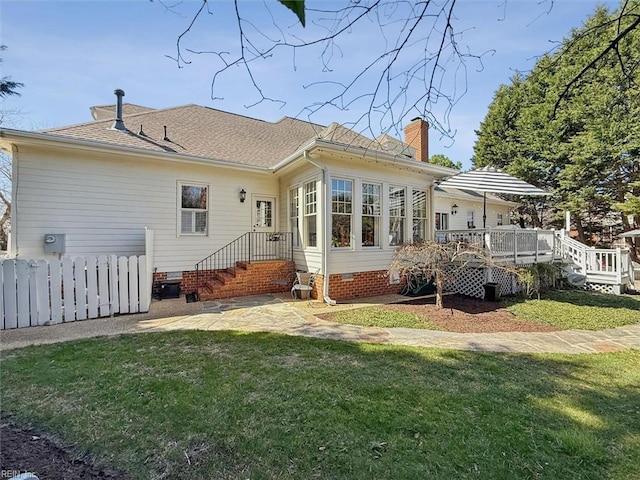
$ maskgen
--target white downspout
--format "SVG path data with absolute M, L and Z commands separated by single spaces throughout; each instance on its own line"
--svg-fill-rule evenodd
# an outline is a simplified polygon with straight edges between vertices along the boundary
M 429 219 L 428 228 L 429 228 L 426 240 L 433 241 L 435 240 L 435 184 L 432 182 L 429 188 Z
M 19 206 L 18 197 L 18 193 L 19 171 L 18 167 L 19 157 L 18 145 L 13 144 L 11 153 L 12 169 L 11 194 L 10 231 L 8 238 L 7 252 L 10 258 L 18 258 L 18 232 L 19 228 L 17 220 Z
M 323 234 L 321 238 L 322 243 L 321 247 L 322 255 L 323 287 L 323 300 L 329 305 L 335 305 L 336 301 L 330 298 L 328 294 L 329 290 L 328 254 L 327 244 L 329 246 L 328 236 L 329 234 L 327 218 L 330 204 L 329 191 L 327 187 L 329 183 L 329 173 L 327 167 L 312 159 L 307 150 L 304 150 L 303 155 L 305 159 L 312 165 L 319 169 L 323 172 L 323 178 L 322 182 L 323 196 L 325 200 L 322 205 L 323 209 L 323 214 L 321 218 L 322 222 L 322 228 Z

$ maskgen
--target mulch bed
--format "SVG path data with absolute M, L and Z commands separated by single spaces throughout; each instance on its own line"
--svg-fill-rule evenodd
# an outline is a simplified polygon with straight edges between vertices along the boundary
M 56 438 L 23 425 L 7 416 L 3 415 L 0 421 L 0 439 L 1 443 L 0 456 L 0 467 L 2 478 L 10 478 L 21 473 L 30 472 L 34 474 L 41 480 L 125 480 L 129 478 L 122 471 L 98 466 L 89 456 L 79 454 L 73 446 L 65 445 Z
M 542 332 L 559 331 L 555 326 L 540 324 L 534 322 L 517 320 L 514 315 L 507 311 L 500 302 L 497 303 L 460 295 L 446 295 L 443 300 L 443 308 L 438 310 L 435 306 L 435 298 L 422 298 L 394 304 L 381 305 L 386 309 L 423 316 L 428 318 L 443 330 L 461 333 L 529 332 Z M 330 322 L 336 313 L 329 313 L 318 316 Z

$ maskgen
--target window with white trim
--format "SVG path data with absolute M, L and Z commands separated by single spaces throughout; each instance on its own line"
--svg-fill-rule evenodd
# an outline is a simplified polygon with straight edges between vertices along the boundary
M 351 247 L 352 215 L 353 198 L 352 191 L 353 184 L 351 180 L 336 179 L 332 179 L 332 247 L 343 248 Z
M 474 217 L 474 211 L 468 211 L 467 214 L 467 228 L 471 228 L 469 229 L 475 228 Z
M 424 242 L 427 238 L 427 226 L 428 222 L 427 203 L 427 192 L 424 190 L 412 190 L 412 197 L 413 225 L 412 231 L 413 235 L 413 242 Z
M 405 219 L 406 213 L 405 202 L 406 198 L 405 193 L 405 188 L 391 185 L 389 188 L 389 244 L 392 246 L 402 245 L 405 241 Z
M 305 247 L 317 247 L 317 186 L 315 181 L 306 183 L 303 187 L 304 201 L 304 229 Z
M 294 247 L 299 247 L 301 244 L 299 225 L 300 203 L 299 195 L 299 191 L 298 187 L 289 189 L 289 216 L 290 230 L 292 233 L 292 241 Z
M 501 213 L 497 213 L 497 226 L 502 226 L 503 224 L 503 214 Z
M 208 213 L 208 185 L 186 184 L 179 183 L 180 198 L 179 203 L 180 235 L 207 235 Z
M 380 247 L 381 203 L 381 185 L 362 182 L 362 247 Z

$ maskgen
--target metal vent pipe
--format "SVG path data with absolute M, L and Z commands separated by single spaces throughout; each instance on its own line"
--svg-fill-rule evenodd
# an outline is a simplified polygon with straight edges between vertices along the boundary
M 118 130 L 122 131 L 126 131 L 126 128 L 122 119 L 123 113 L 123 103 L 122 99 L 126 93 L 120 89 L 116 89 L 114 92 L 117 98 L 116 105 L 116 117 L 112 126 L 112 128 Z

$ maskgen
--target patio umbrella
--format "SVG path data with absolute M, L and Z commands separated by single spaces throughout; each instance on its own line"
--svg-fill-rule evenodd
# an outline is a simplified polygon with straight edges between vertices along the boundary
M 625 238 L 623 237 L 633 238 L 640 237 L 640 229 L 636 229 L 634 230 L 628 231 L 620 234 L 619 236 Z
M 504 172 L 494 167 L 487 166 L 482 168 L 461 173 L 450 178 L 440 183 L 440 187 L 482 192 L 484 197 L 483 228 L 486 228 L 486 193 L 496 193 L 526 196 L 545 196 L 551 194 L 537 187 Z

